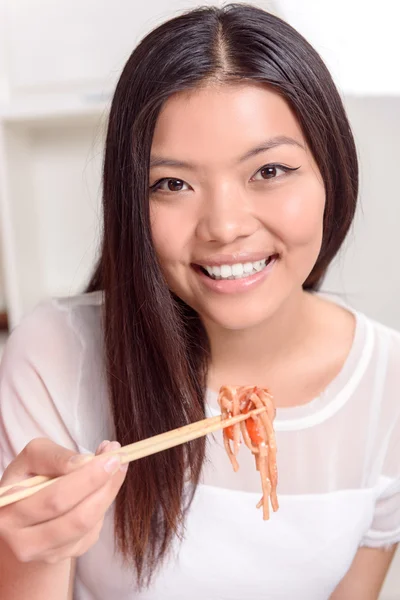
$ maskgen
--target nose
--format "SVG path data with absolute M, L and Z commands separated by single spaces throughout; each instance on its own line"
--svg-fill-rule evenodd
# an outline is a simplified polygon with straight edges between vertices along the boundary
M 253 213 L 251 205 L 244 193 L 227 186 L 214 191 L 210 191 L 207 195 L 207 200 L 204 204 L 203 212 L 199 220 L 196 233 L 200 240 L 206 242 L 215 242 L 221 244 L 227 245 L 233 242 L 239 238 L 251 236 L 259 227 L 259 222 Z

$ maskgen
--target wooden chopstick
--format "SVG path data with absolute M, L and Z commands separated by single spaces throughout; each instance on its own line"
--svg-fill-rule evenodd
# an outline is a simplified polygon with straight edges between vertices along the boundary
M 185 443 L 219 430 L 233 425 L 265 411 L 266 407 L 262 406 L 247 413 L 224 419 L 220 415 L 202 420 L 146 439 L 120 448 L 110 452 L 101 454 L 102 457 L 107 456 L 120 455 L 122 465 Z M 50 478 L 43 476 L 35 476 L 7 486 L 0 487 L 0 496 L 15 487 L 24 487 L 25 489 L 19 490 L 0 499 L 0 508 L 32 495 L 63 477 Z M 93 460 L 96 456 L 88 454 L 86 462 Z

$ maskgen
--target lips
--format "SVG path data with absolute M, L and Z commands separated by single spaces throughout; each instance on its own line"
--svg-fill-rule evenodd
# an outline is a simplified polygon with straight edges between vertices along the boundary
M 244 267 L 247 263 L 239 263 L 235 262 L 230 265 L 224 264 L 212 266 L 207 264 L 207 267 L 212 269 L 211 276 L 207 271 L 205 266 L 192 264 L 194 270 L 203 286 L 210 291 L 220 294 L 233 294 L 245 292 L 255 287 L 269 277 L 279 259 L 279 254 L 273 254 L 257 262 L 257 270 L 247 273 L 243 272 L 243 275 L 232 275 L 232 270 L 236 265 L 240 264 Z M 213 270 L 217 267 L 222 271 L 222 275 L 214 275 Z M 225 271 L 224 266 L 229 267 L 231 275 L 226 269 Z M 260 269 L 258 262 L 262 262 Z M 253 265 L 255 261 L 251 263 Z

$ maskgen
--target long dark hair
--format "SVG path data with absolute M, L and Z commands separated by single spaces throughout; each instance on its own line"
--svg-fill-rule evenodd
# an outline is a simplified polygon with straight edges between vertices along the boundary
M 162 105 L 172 94 L 214 82 L 220 83 L 246 80 L 270 85 L 289 102 L 296 115 L 324 180 L 326 196 L 322 247 L 317 262 L 304 284 L 304 289 L 317 290 L 328 266 L 342 244 L 354 216 L 358 183 L 358 169 L 354 142 L 341 100 L 329 73 L 315 50 L 290 26 L 275 16 L 249 5 L 231 4 L 223 8 L 207 7 L 188 12 L 164 23 L 145 37 L 129 58 L 117 85 L 110 112 L 105 153 L 103 180 L 104 227 L 101 258 L 88 290 L 103 289 L 105 293 L 104 332 L 109 389 L 117 439 L 124 445 L 204 418 L 204 395 L 209 349 L 207 337 L 197 314 L 169 291 L 159 266 L 152 242 L 149 215 L 149 158 L 155 124 Z M 173 537 L 182 533 L 185 514 L 198 481 L 205 454 L 204 439 L 131 464 L 125 483 L 116 500 L 115 531 L 118 550 L 136 568 L 139 584 L 146 584 L 168 549 Z

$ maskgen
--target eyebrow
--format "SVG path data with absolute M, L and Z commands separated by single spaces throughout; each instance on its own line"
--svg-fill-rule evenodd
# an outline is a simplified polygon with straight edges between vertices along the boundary
M 286 136 L 280 135 L 271 138 L 251 149 L 238 159 L 237 163 L 240 164 L 253 157 L 261 153 L 283 145 L 288 145 L 298 147 L 305 151 L 305 146 L 293 138 Z M 170 158 L 153 155 L 150 160 L 150 168 L 153 168 L 161 166 L 166 166 L 184 168 L 193 170 L 197 167 L 190 163 Z

